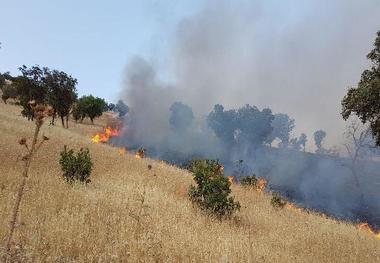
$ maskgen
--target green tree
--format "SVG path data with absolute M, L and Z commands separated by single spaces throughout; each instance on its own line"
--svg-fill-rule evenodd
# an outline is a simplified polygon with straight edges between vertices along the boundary
M 119 100 L 116 105 L 115 108 L 115 110 L 119 113 L 119 117 L 122 117 L 126 115 L 129 111 L 129 107 L 121 100 Z
M 271 135 L 271 140 L 277 138 L 281 140 L 280 146 L 281 148 L 285 148 L 289 146 L 290 137 L 290 133 L 291 133 L 295 126 L 295 120 L 291 118 L 286 114 L 280 113 L 278 113 L 274 115 L 274 119 L 272 120 L 271 125 L 273 129 Z
M 80 111 L 81 109 L 82 115 L 83 115 L 90 118 L 91 122 L 92 124 L 94 119 L 94 118 L 99 117 L 103 114 L 103 112 L 107 111 L 107 104 L 104 99 L 103 99 L 90 95 L 88 96 L 84 96 L 79 99 Z
M 32 101 L 37 104 L 46 104 L 46 99 L 47 89 L 43 82 L 43 70 L 36 66 L 29 68 L 24 65 L 18 69 L 21 71 L 22 75 L 14 78 L 13 84 L 16 89 L 19 98 L 19 102 L 23 109 L 21 113 L 23 116 L 28 118 L 28 120 L 34 120 L 34 114 L 30 102 Z
M 189 128 L 194 118 L 193 112 L 191 107 L 180 102 L 174 102 L 169 109 L 171 113 L 169 121 L 170 125 L 172 129 L 178 132 L 182 132 Z
M 116 105 L 113 103 L 108 103 L 108 105 L 107 106 L 109 111 L 115 111 L 116 109 Z
M 380 147 L 380 31 L 378 31 L 374 44 L 374 49 L 366 56 L 372 63 L 371 68 L 363 71 L 361 78 L 356 88 L 350 88 L 342 101 L 342 116 L 344 120 L 347 120 L 351 114 L 355 114 L 360 118 L 363 123 L 369 123 L 373 137 L 376 141 L 376 145 Z
M 322 145 L 323 141 L 324 140 L 326 136 L 326 132 L 322 130 L 317 130 L 319 131 L 314 132 L 313 137 L 314 135 L 314 141 L 317 148 L 315 152 L 320 154 L 324 153 L 324 150 Z
M 233 146 L 235 142 L 235 133 L 237 129 L 237 122 L 238 124 L 237 115 L 237 111 L 234 109 L 228 110 L 224 110 L 223 106 L 217 103 L 214 107 L 213 111 L 208 114 L 207 118 L 207 122 L 208 126 L 212 129 L 217 137 L 225 144 L 226 148 L 229 148 Z
M 77 93 L 76 88 L 77 80 L 64 72 L 56 70 L 49 70 L 48 68 L 44 68 L 44 75 L 43 82 L 47 90 L 47 101 L 52 107 L 54 111 L 53 119 L 51 124 L 54 124 L 54 117 L 56 113 L 61 118 L 62 126 L 65 127 L 65 119 L 66 121 L 66 128 L 68 128 L 68 118 L 73 105 L 77 98 Z

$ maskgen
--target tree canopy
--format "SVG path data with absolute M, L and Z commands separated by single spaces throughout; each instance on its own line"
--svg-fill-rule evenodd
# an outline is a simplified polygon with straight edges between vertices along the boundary
M 76 88 L 77 80 L 64 72 L 56 70 L 51 70 L 47 68 L 43 68 L 44 74 L 43 82 L 46 87 L 47 91 L 47 102 L 53 107 L 54 113 L 61 117 L 62 126 L 65 126 L 64 122 L 64 118 L 66 118 L 66 127 L 68 127 L 68 117 L 70 113 L 71 109 L 77 98 L 77 93 Z
M 366 56 L 372 63 L 371 68 L 363 71 L 361 78 L 356 88 L 350 88 L 342 101 L 342 116 L 346 121 L 350 116 L 351 114 L 355 114 L 360 118 L 363 123 L 369 123 L 370 125 L 372 134 L 376 141 L 377 146 L 380 146 L 380 31 L 378 31 L 374 44 L 374 49 Z
M 118 100 L 118 101 L 114 108 L 115 108 L 115 110 L 119 113 L 119 117 L 123 117 L 129 112 L 129 108 L 122 100 Z
M 317 130 L 319 131 L 314 132 L 314 141 L 317 148 L 316 152 L 318 153 L 322 153 L 323 152 L 323 148 L 322 145 L 323 141 L 326 136 L 326 132 L 322 130 Z
M 13 83 L 17 91 L 18 96 L 20 105 L 23 106 L 22 115 L 26 117 L 30 120 L 34 119 L 32 107 L 31 109 L 29 102 L 32 101 L 39 104 L 46 104 L 47 86 L 43 84 L 43 70 L 36 66 L 29 68 L 24 65 L 18 69 L 21 71 L 22 75 L 15 78 Z
M 90 95 L 88 96 L 83 96 L 79 99 L 78 104 L 78 106 L 81 112 L 82 116 L 90 117 L 91 123 L 93 123 L 93 121 L 96 117 L 100 117 L 103 113 L 105 111 L 108 109 L 107 104 L 104 99 Z
M 303 133 L 297 138 L 292 138 L 289 142 L 289 143 L 291 147 L 292 148 L 299 151 L 302 150 L 305 152 L 306 151 L 306 147 L 307 137 L 305 133 Z
M 271 125 L 274 117 L 270 109 L 264 109 L 261 111 L 255 106 L 251 106 L 247 104 L 237 110 L 237 124 L 236 128 L 239 132 L 239 138 L 244 142 L 242 143 L 248 142 L 250 146 L 256 147 L 261 145 L 270 141 L 270 135 L 273 129 Z
M 191 124 L 194 118 L 193 112 L 191 107 L 180 102 L 174 102 L 169 109 L 171 113 L 169 121 L 171 128 L 176 131 L 182 132 L 186 130 Z
M 290 138 L 290 134 L 294 128 L 295 126 L 295 120 L 290 118 L 287 114 L 282 113 L 278 113 L 274 115 L 274 118 L 271 124 L 273 130 L 271 134 L 272 139 L 273 139 L 277 138 L 281 140 L 280 147 L 284 147 L 284 148 L 288 146 Z
M 231 146 L 237 142 L 246 143 L 252 147 L 256 147 L 260 146 L 264 143 L 268 143 L 270 140 L 270 135 L 273 129 L 271 123 L 274 117 L 270 109 L 264 109 L 261 111 L 255 106 L 246 105 L 236 110 L 234 109 L 226 111 L 222 105 L 218 104 L 214 106 L 214 110 L 208 115 L 207 122 L 210 128 L 214 131 L 215 135 L 221 139 L 227 146 Z
M 222 142 L 228 146 L 230 146 L 234 143 L 236 126 L 237 124 L 237 120 L 236 116 L 237 114 L 236 110 L 232 109 L 232 110 L 225 111 L 223 106 L 219 104 L 214 106 L 214 111 L 210 112 L 207 118 L 207 122 L 209 127 L 213 130 L 216 136 L 221 139 Z

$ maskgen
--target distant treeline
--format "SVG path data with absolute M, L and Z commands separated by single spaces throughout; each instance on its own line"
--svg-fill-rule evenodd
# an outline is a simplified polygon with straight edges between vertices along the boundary
M 103 112 L 111 110 L 117 112 L 122 118 L 129 110 L 128 106 L 123 101 L 119 100 L 117 104 L 107 103 L 104 99 L 90 95 L 78 98 L 77 87 L 77 79 L 62 71 L 56 70 L 52 70 L 47 67 L 40 68 L 39 66 L 33 66 L 29 68 L 24 65 L 19 68 L 21 74 L 17 76 L 12 76 L 7 72 L 0 75 L 0 88 L 2 92 L 2 99 L 6 104 L 9 99 L 15 99 L 17 104 L 22 107 L 22 115 L 32 121 L 34 117 L 30 102 L 39 103 L 49 105 L 53 108 L 54 113 L 51 123 L 54 125 L 57 118 L 60 118 L 63 126 L 67 128 L 70 114 L 75 121 L 81 121 L 87 117 L 93 122 L 94 118 L 101 116 Z

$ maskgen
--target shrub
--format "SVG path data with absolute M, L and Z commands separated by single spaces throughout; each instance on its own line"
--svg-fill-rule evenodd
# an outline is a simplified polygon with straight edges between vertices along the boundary
M 286 205 L 286 201 L 282 200 L 281 197 L 276 194 L 277 193 L 272 193 L 271 204 L 273 207 L 278 208 L 282 208 Z
M 14 99 L 16 99 L 18 94 L 16 88 L 11 85 L 4 85 L 2 88 L 2 100 L 3 100 L 5 104 L 9 98 Z
M 240 181 L 241 185 L 249 187 L 256 187 L 257 185 L 258 180 L 255 174 L 251 175 L 253 176 L 247 176 L 241 179 Z
M 61 157 L 59 162 L 62 170 L 64 179 L 69 183 L 74 183 L 72 182 L 78 181 L 82 183 L 88 183 L 92 181 L 89 178 L 91 173 L 93 164 L 89 153 L 89 149 L 84 149 L 82 148 L 75 154 L 71 148 L 68 152 L 66 146 L 64 146 L 64 150 L 60 154 Z
M 231 192 L 230 185 L 227 178 L 223 174 L 223 166 L 219 164 L 219 162 L 215 160 L 195 160 L 190 163 L 189 167 L 193 174 L 197 186 L 191 186 L 189 190 L 189 196 L 191 201 L 199 205 L 201 209 L 205 210 L 215 215 L 219 218 L 231 216 L 236 211 L 240 209 L 240 205 L 239 202 L 235 202 L 233 197 L 229 196 Z

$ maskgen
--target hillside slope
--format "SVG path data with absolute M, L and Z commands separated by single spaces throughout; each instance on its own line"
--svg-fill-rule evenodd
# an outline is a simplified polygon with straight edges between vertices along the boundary
M 43 145 L 33 161 L 27 185 L 27 190 L 21 205 L 20 215 L 14 239 L 15 260 L 42 262 L 50 261 L 69 262 L 126 262 L 202 262 L 380 262 L 380 240 L 350 224 L 342 223 L 313 214 L 285 209 L 277 210 L 270 206 L 270 196 L 233 186 L 233 194 L 242 205 L 242 209 L 235 220 L 220 222 L 204 215 L 188 201 L 187 190 L 192 181 L 191 175 L 186 171 L 149 159 L 137 159 L 131 154 L 119 155 L 118 150 L 110 146 L 92 144 L 90 138 L 95 131 L 100 130 L 104 120 L 99 120 L 95 126 L 71 123 L 69 129 L 64 129 L 58 125 L 54 127 L 44 124 L 42 132 L 51 139 Z M 31 138 L 33 124 L 20 116 L 20 110 L 17 106 L 0 104 L 0 219 L 0 241 L 4 240 L 7 234 L 10 215 L 22 168 L 19 156 L 25 150 L 17 142 L 20 137 Z M 58 161 L 60 152 L 65 144 L 72 148 L 88 147 L 95 164 L 91 184 L 84 186 L 76 185 L 72 188 L 63 182 Z M 153 165 L 151 170 L 147 169 L 148 164 Z

